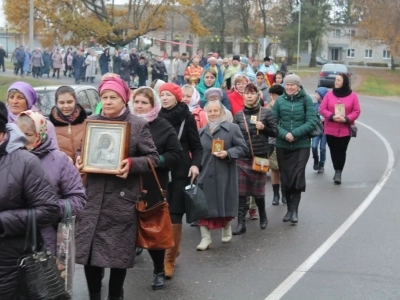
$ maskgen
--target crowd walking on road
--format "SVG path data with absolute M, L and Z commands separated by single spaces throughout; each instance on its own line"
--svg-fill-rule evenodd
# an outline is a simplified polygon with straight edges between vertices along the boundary
M 314 100 L 303 86 L 299 75 L 286 72 L 288 67 L 284 58 L 280 68 L 267 56 L 259 67 L 250 58 L 237 56 L 224 60 L 213 52 L 205 59 L 200 49 L 192 58 L 184 52 L 171 62 L 160 55 L 153 64 L 135 51 L 117 50 L 111 55 L 108 48 L 99 56 L 94 52 L 69 49 L 64 53 L 57 48 L 50 52 L 36 49 L 31 53 L 20 47 L 12 55 L 16 74 L 25 75 L 24 62 L 28 55 L 34 78 L 46 75 L 73 77 L 76 83 L 95 80 L 97 72 L 103 75 L 98 87 L 100 103 L 96 112 L 90 115 L 80 103 L 73 87 L 63 84 L 55 91 L 55 102 L 47 119 L 38 109 L 36 92 L 31 85 L 22 81 L 15 82 L 8 87 L 6 103 L 0 102 L 0 177 L 7 180 L 0 180 L 0 299 L 18 300 L 21 295 L 21 278 L 18 263 L 27 252 L 25 241 L 31 229 L 31 215 L 35 215 L 40 245 L 49 252 L 49 264 L 58 262 L 61 249 L 59 229 L 65 220 L 74 220 L 74 262 L 83 266 L 90 300 L 101 300 L 104 270 L 110 269 L 107 300 L 124 299 L 124 286 L 127 270 L 134 267 L 136 257 L 146 248 L 152 260 L 154 274 L 149 274 L 152 290 L 161 289 L 180 274 L 176 270 L 182 250 L 181 246 L 184 221 L 198 228 L 196 249 L 200 252 L 219 245 L 211 236 L 212 229 L 221 231 L 221 243 L 229 243 L 239 235 L 246 235 L 246 217 L 259 220 L 260 234 L 268 230 L 267 201 L 273 205 L 268 211 L 272 215 L 274 207 L 281 203 L 288 208 L 281 221 L 297 224 L 308 215 L 299 213 L 300 201 L 306 199 L 306 167 L 311 154 L 316 174 L 328 173 L 326 143 L 330 151 L 334 174 L 333 183 L 337 186 L 342 183 L 347 150 L 351 140 L 357 133 L 356 121 L 361 111 L 357 95 L 352 91 L 347 74 L 337 74 L 334 89 L 316 88 Z M 273 199 L 266 199 L 266 190 L 273 190 Z M 66 280 L 58 271 L 55 266 L 52 274 Z M 153 82 L 146 86 L 150 74 Z M 69 299 L 67 294 L 58 299 Z M 0 45 L 0 69 L 2 55 Z

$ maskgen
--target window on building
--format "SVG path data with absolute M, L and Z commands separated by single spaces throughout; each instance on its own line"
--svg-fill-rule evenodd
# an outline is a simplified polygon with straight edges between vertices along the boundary
M 390 50 L 383 50 L 383 59 L 391 59 L 391 54 Z
M 226 42 L 225 45 L 226 49 L 226 53 L 229 54 L 233 54 L 233 42 Z
M 355 56 L 355 49 L 347 49 L 347 58 L 354 58 Z
M 240 44 L 240 54 L 246 54 L 247 52 L 248 47 L 248 43 L 242 42 Z
M 180 45 L 178 44 L 173 44 L 172 51 L 175 52 L 179 52 L 180 50 Z M 175 43 L 180 43 L 180 40 L 174 40 Z
M 166 48 L 166 42 L 164 42 L 160 41 L 160 51 L 162 52 L 166 52 L 167 51 Z
M 258 46 L 259 48 L 259 44 L 257 43 L 253 43 L 252 46 L 252 52 L 251 56 L 253 57 L 257 55 L 259 51 Z
M 349 37 L 355 37 L 356 33 L 356 31 L 354 30 L 349 30 L 349 35 L 348 33 Z
M 365 58 L 372 58 L 373 52 L 373 50 L 371 49 L 366 49 L 365 52 Z
M 340 29 L 334 29 L 333 32 L 333 37 L 336 38 L 340 38 Z

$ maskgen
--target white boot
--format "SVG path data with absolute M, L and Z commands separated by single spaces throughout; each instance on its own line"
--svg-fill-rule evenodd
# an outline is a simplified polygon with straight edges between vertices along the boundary
M 201 237 L 201 241 L 199 245 L 197 246 L 197 250 L 202 251 L 207 250 L 211 244 L 211 235 L 210 230 L 208 227 L 204 226 L 200 226 Z
M 221 241 L 224 243 L 229 243 L 231 241 L 232 237 L 232 232 L 231 223 L 230 220 L 222 230 L 222 237 Z

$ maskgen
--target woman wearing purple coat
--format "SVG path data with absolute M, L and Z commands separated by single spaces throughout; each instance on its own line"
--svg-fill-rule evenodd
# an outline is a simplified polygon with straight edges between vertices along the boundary
M 27 110 L 38 111 L 37 107 L 35 106 L 37 102 L 37 96 L 36 92 L 31 85 L 25 82 L 14 82 L 8 89 L 7 93 L 8 115 L 8 119 L 9 123 L 13 123 L 16 119 L 20 113 Z M 54 126 L 48 119 L 47 124 L 48 136 L 51 141 L 52 145 L 58 149 L 58 144 Z
M 82 183 L 80 174 L 66 154 L 56 148 L 48 138 L 47 131 L 47 123 L 44 117 L 40 113 L 31 111 L 26 111 L 21 113 L 16 120 L 16 123 L 22 132 L 26 135 L 27 141 L 25 148 L 40 159 L 42 165 L 49 177 L 51 185 L 57 192 L 59 209 L 59 217 L 63 217 L 65 200 L 68 199 L 71 205 L 73 215 L 77 214 L 84 208 L 86 201 L 85 189 Z M 54 255 L 56 252 L 56 228 L 57 222 L 53 225 L 45 228 L 41 231 L 47 247 Z

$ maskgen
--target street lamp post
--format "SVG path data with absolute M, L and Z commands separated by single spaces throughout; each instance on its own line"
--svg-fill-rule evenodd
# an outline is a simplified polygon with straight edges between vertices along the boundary
M 5 25 L 6 35 L 6 48 L 7 58 L 8 56 L 8 24 Z

